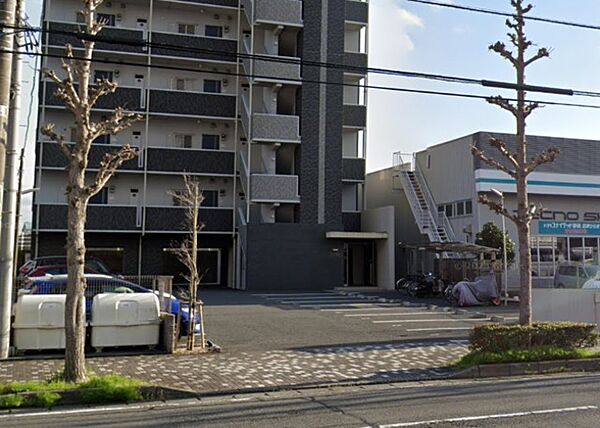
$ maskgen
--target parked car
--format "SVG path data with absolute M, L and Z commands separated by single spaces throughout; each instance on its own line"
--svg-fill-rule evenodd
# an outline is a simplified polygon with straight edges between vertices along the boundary
M 46 266 L 67 265 L 67 261 L 66 256 L 44 256 L 31 259 L 19 268 L 19 274 L 22 276 L 30 276 L 29 274 L 35 269 Z M 111 273 L 104 263 L 99 259 L 95 257 L 86 257 L 85 265 L 87 269 L 101 274 L 110 275 Z
M 51 276 L 58 275 L 67 274 L 67 265 L 49 265 L 47 266 L 41 266 L 34 269 L 26 275 L 29 278 L 34 278 L 45 276 Z M 98 272 L 86 265 L 85 268 L 85 274 L 100 274 Z
M 87 286 L 85 291 L 86 303 L 86 315 L 91 319 L 91 310 L 93 298 L 96 294 L 113 292 L 118 293 L 154 293 L 158 295 L 158 291 L 154 291 L 128 281 L 108 275 L 98 274 L 85 274 Z M 48 275 L 50 276 L 32 277 L 28 283 L 19 291 L 18 295 L 29 294 L 39 295 L 48 294 L 65 294 L 67 285 L 67 275 Z M 179 299 L 172 295 L 168 294 L 164 294 L 165 298 L 170 299 L 170 313 L 178 316 L 181 311 L 181 330 L 184 335 L 187 331 L 189 323 L 189 310 L 187 305 L 181 303 Z M 200 333 L 200 318 L 196 315 L 195 333 Z
M 591 279 L 595 278 L 600 270 L 600 266 L 596 265 L 586 265 L 578 263 L 561 263 L 557 268 L 554 279 L 554 288 L 582 288 L 583 285 Z

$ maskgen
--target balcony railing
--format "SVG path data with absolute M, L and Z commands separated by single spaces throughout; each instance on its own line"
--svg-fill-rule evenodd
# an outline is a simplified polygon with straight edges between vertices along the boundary
M 368 56 L 366 53 L 350 52 L 344 52 L 344 66 L 348 67 L 344 72 L 364 75 L 367 73 L 368 61 Z
M 62 168 L 66 167 L 67 163 L 65 156 L 60 150 L 57 144 L 53 142 L 45 141 L 39 144 L 37 148 L 38 151 L 36 155 L 39 156 L 41 149 L 41 155 L 42 167 L 55 168 Z M 99 168 L 100 163 L 106 153 L 114 152 L 120 148 L 119 144 L 109 145 L 111 144 L 92 144 L 89 157 L 88 169 Z M 137 159 L 125 162 L 119 169 L 129 171 L 139 170 L 143 169 L 139 167 Z
M 252 174 L 251 179 L 251 199 L 255 202 L 282 202 L 295 203 L 299 202 L 298 187 L 298 176 L 294 175 L 259 174 Z
M 342 180 L 365 181 L 365 160 L 360 158 L 343 158 L 342 163 Z
M 269 56 L 262 54 L 258 54 L 265 57 L 264 59 L 253 59 L 254 69 L 251 75 L 255 76 L 255 80 L 271 80 L 296 81 L 300 80 L 300 63 L 298 58 L 278 56 Z
M 368 3 L 366 2 L 354 0 L 346 0 L 345 9 L 345 20 L 350 22 L 354 22 L 368 24 Z
M 292 115 L 284 115 L 260 113 L 254 113 L 252 127 L 253 131 L 252 140 L 256 141 L 275 142 L 289 142 L 296 143 L 300 142 L 300 121 L 298 116 Z
M 303 26 L 302 13 L 302 1 L 298 0 L 241 0 L 248 20 L 253 24 L 260 23 L 265 23 L 280 24 L 294 26 Z
M 366 127 L 366 106 L 362 105 L 357 105 L 345 104 L 343 107 L 343 125 L 348 127 L 361 128 Z
M 138 221 L 139 208 L 135 206 L 113 205 L 89 205 L 87 212 L 86 230 L 117 231 L 134 231 L 140 229 Z M 34 204 L 34 220 L 39 209 L 39 221 L 38 228 L 42 230 L 67 230 L 67 204 Z
M 177 207 L 162 207 L 148 206 L 146 209 L 146 231 L 150 232 L 155 231 L 186 231 L 184 225 L 186 208 Z M 205 225 L 203 232 L 232 232 L 233 228 L 233 208 L 200 208 L 199 221 Z
M 150 113 L 175 114 L 197 116 L 231 118 L 235 117 L 235 96 L 215 93 L 199 93 L 164 90 L 150 90 Z M 100 98 L 95 107 L 96 109 L 113 110 L 118 107 L 122 107 L 128 110 L 145 111 L 145 100 L 142 96 L 142 92 L 140 88 L 118 87 L 115 93 Z M 45 104 L 51 106 L 64 106 L 61 100 L 55 97 L 56 84 L 52 82 L 46 82 Z
M 98 42 L 94 45 L 96 50 L 116 51 L 141 54 L 147 52 L 143 50 L 144 36 L 142 30 L 127 29 L 110 27 L 106 27 L 99 33 L 98 37 L 122 42 L 120 43 Z M 75 48 L 83 48 L 82 41 L 75 35 L 71 35 L 67 33 L 77 33 L 83 30 L 83 24 L 66 23 L 58 22 L 50 22 L 46 21 L 45 24 L 49 31 L 48 42 L 49 46 L 64 46 L 69 43 Z
M 179 172 L 232 175 L 234 174 L 234 152 L 211 150 L 183 149 L 167 148 L 151 148 L 147 149 L 147 167 L 149 171 Z

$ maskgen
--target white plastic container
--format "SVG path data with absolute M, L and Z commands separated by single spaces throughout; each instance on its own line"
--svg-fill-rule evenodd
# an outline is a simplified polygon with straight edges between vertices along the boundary
M 65 331 L 64 326 L 66 294 L 51 295 L 24 295 L 20 296 L 15 304 L 15 319 L 13 325 L 14 341 L 14 345 L 17 351 L 24 350 L 65 349 Z
M 91 344 L 98 352 L 104 347 L 121 346 L 140 346 L 145 345 L 152 347 L 158 345 L 159 341 L 160 318 L 159 303 L 158 297 L 152 293 L 135 293 L 131 294 L 111 293 L 103 293 L 95 296 L 92 305 L 92 325 Z

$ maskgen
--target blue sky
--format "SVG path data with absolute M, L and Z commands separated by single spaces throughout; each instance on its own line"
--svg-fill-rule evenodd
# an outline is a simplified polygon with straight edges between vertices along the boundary
M 514 72 L 510 64 L 487 49 L 488 45 L 498 40 L 506 41 L 504 18 L 412 3 L 404 0 L 370 0 L 370 66 L 489 79 L 514 81 Z M 431 145 L 481 130 L 514 132 L 514 122 L 509 114 L 482 101 L 423 95 L 401 94 L 371 89 L 368 96 L 369 108 L 367 165 L 369 171 L 391 166 L 393 151 L 414 152 Z M 600 31 L 585 30 L 547 24 L 530 22 L 526 25 L 529 38 L 540 46 L 552 48 L 551 59 L 543 60 L 531 66 L 527 73 L 528 83 L 585 90 L 600 91 Z M 600 110 L 558 107 L 549 106 L 534 113 L 528 123 L 528 133 L 533 134 L 567 137 L 600 139 Z M 533 0 L 535 7 L 531 15 L 600 25 L 600 2 L 596 0 Z M 415 88 L 434 89 L 484 94 L 503 93 L 493 89 L 386 76 L 370 75 L 369 84 Z M 453 0 L 456 4 L 510 11 L 510 0 Z M 589 98 L 553 97 L 539 94 L 531 95 L 539 99 L 600 104 L 600 100 Z
M 488 45 L 498 40 L 506 41 L 503 18 L 411 3 L 405 0 L 371 0 L 369 38 L 370 66 L 489 79 L 513 81 L 514 73 L 510 65 L 487 49 Z M 481 130 L 514 132 L 514 122 L 508 113 L 481 101 L 370 90 L 368 97 L 368 133 L 367 170 L 371 171 L 392 165 L 393 151 L 414 152 L 431 145 Z M 553 48 L 551 59 L 538 62 L 528 70 L 528 83 L 594 91 L 600 91 L 600 32 L 532 22 L 527 25 L 528 37 L 540 46 Z M 533 114 L 528 123 L 528 133 L 565 137 L 600 139 L 600 110 L 558 107 L 547 107 Z M 532 15 L 600 25 L 600 2 L 596 0 L 534 0 L 535 8 Z M 491 95 L 501 93 L 492 89 L 388 76 L 370 75 L 369 84 L 475 93 Z M 452 0 L 458 4 L 510 11 L 510 0 Z M 27 187 L 33 185 L 34 133 L 31 129 L 27 163 Z M 38 25 L 41 10 L 41 0 L 28 0 L 27 9 L 31 24 Z M 535 95 L 536 98 L 600 104 L 600 100 L 589 98 L 576 98 Z M 31 70 L 26 66 L 24 72 L 26 80 L 23 111 L 26 116 Z

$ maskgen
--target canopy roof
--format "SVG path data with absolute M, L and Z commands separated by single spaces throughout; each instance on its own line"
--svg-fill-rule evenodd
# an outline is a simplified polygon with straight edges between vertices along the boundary
M 440 242 L 418 243 L 412 244 L 399 242 L 398 245 L 402 248 L 423 251 L 439 253 L 445 252 L 464 253 L 474 254 L 478 255 L 483 254 L 498 254 L 500 250 L 493 248 L 472 243 L 456 242 Z

